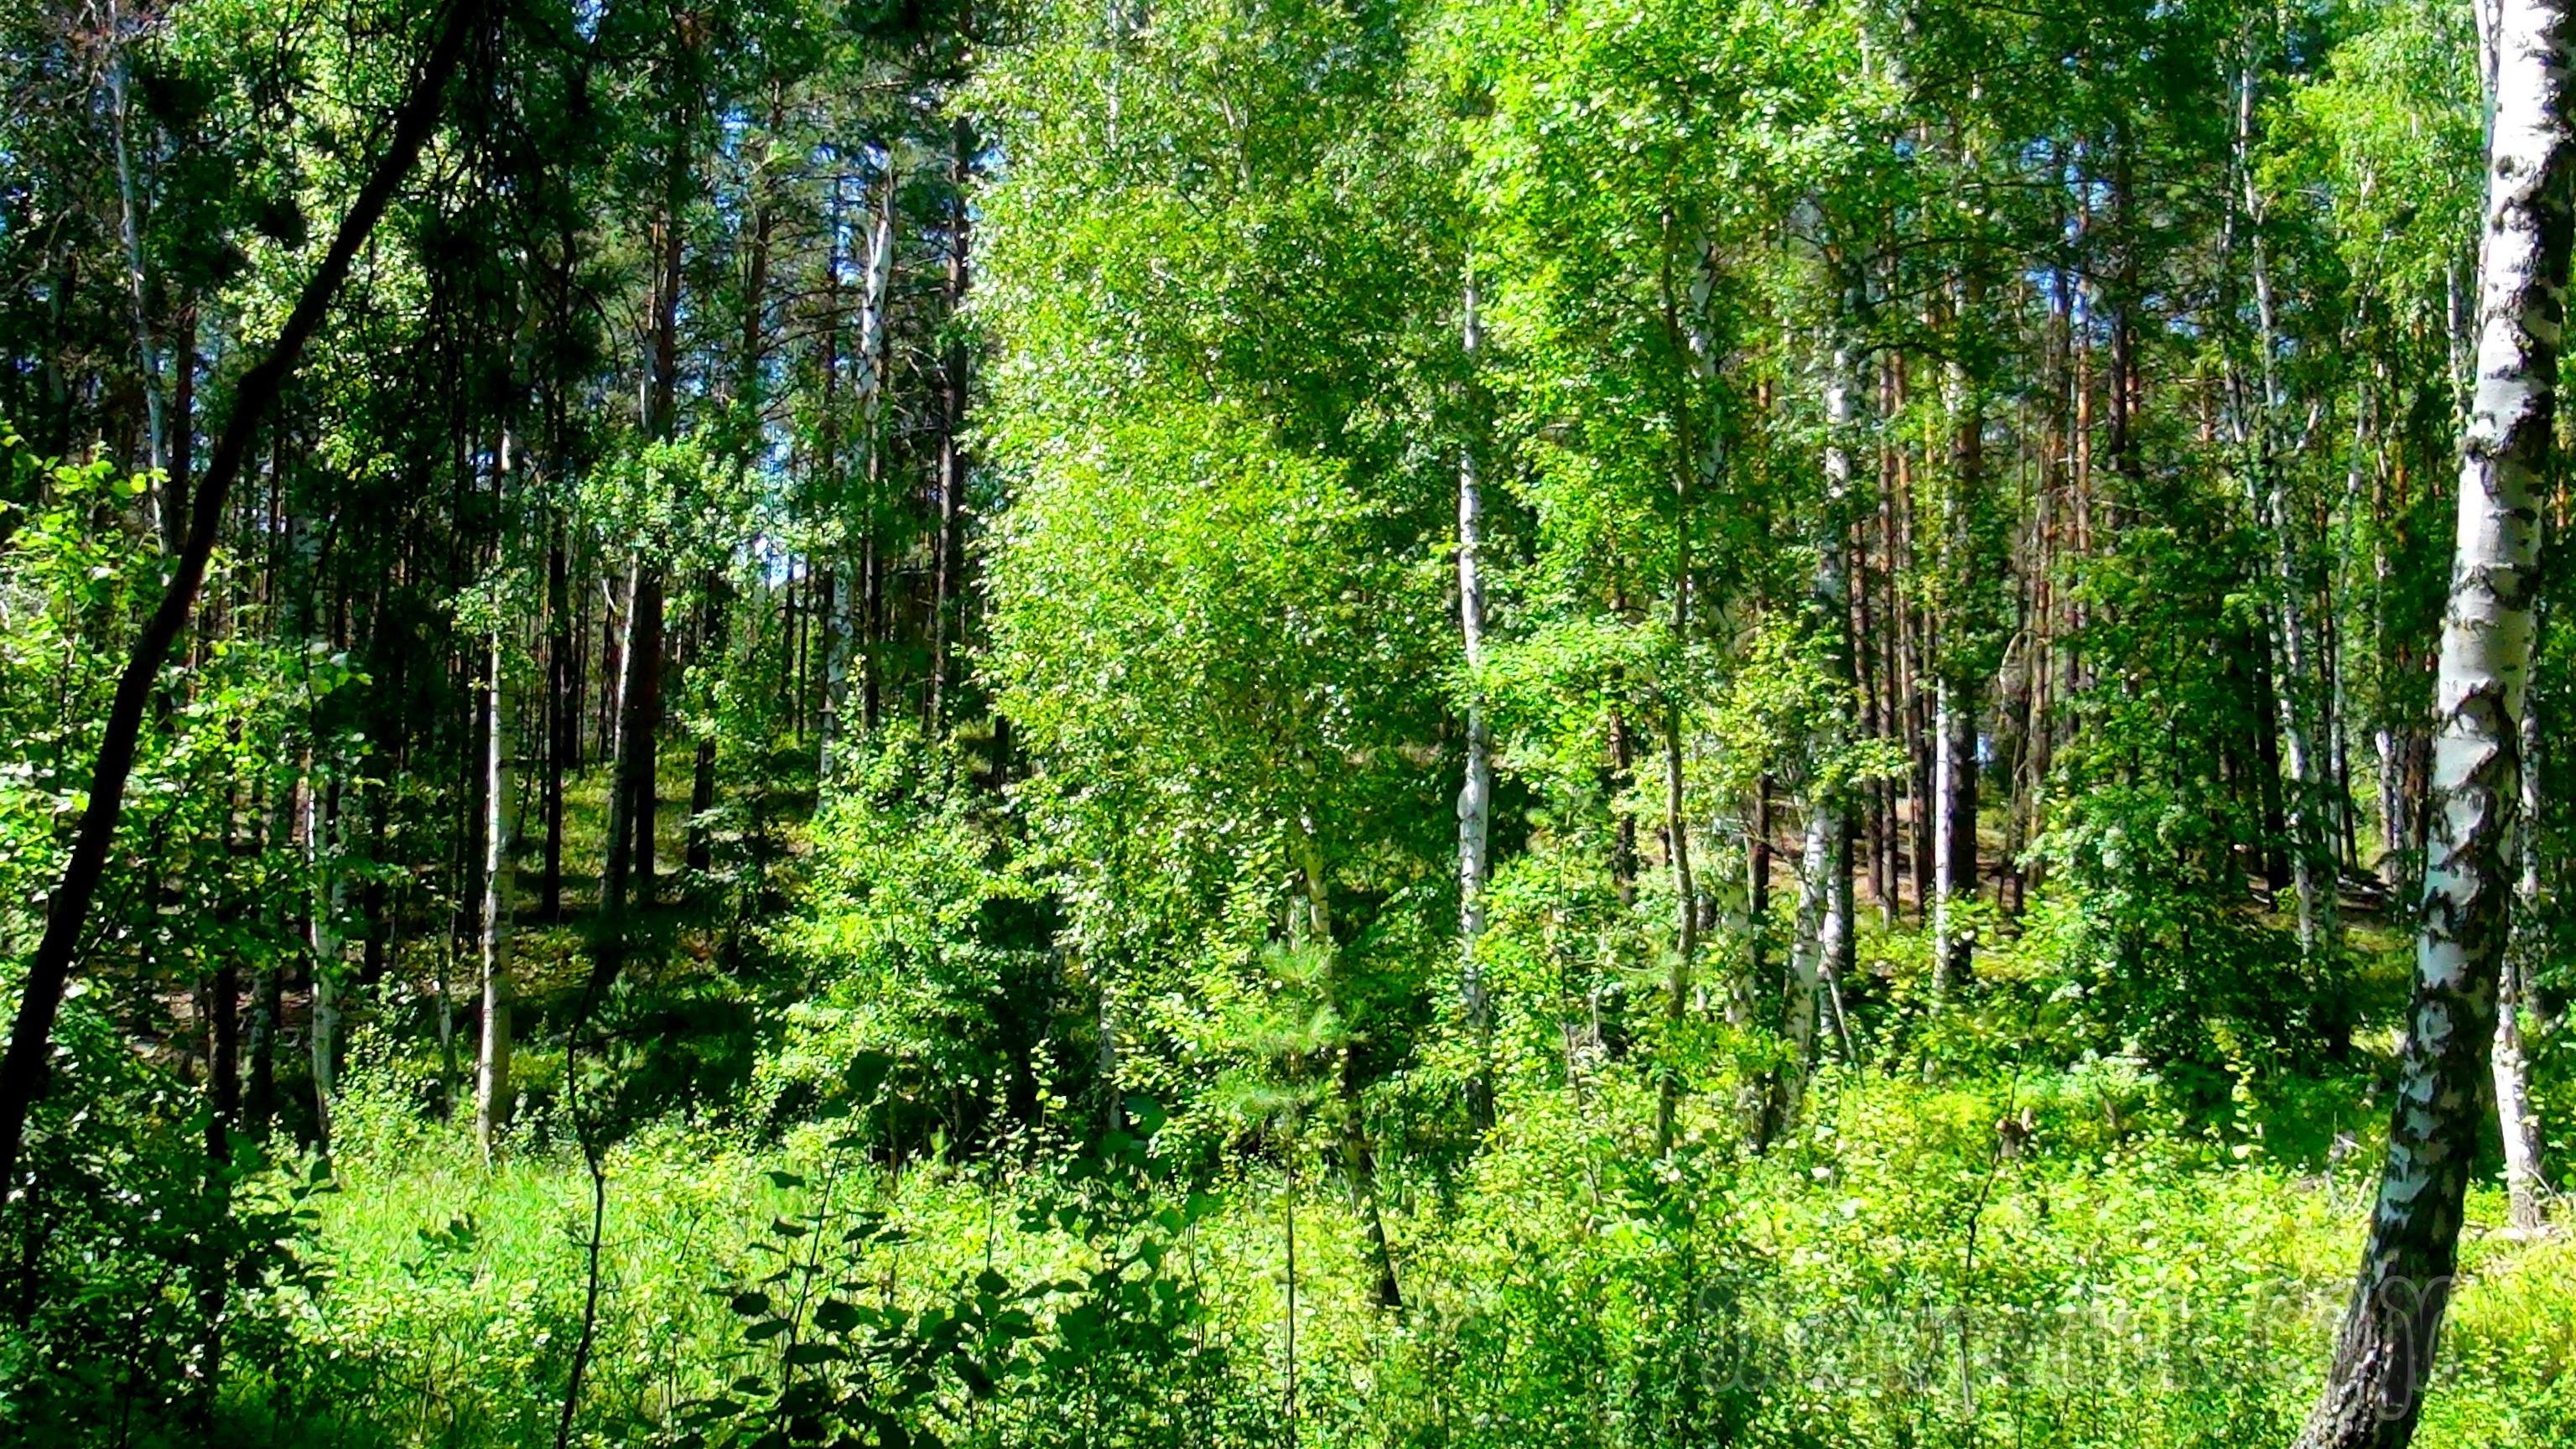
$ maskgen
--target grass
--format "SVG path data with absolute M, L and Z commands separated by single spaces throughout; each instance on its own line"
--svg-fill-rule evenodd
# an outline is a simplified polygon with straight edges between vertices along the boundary
M 1936 1087 L 1853 1077 L 1828 1091 L 1805 1134 L 1756 1162 L 1713 1147 L 1666 1165 L 1643 1162 L 1650 1089 L 1614 1074 L 1587 1103 L 1533 1090 L 1512 1101 L 1506 1129 L 1458 1178 L 1389 1177 L 1391 1221 L 1409 1306 L 1400 1316 L 1370 1307 L 1359 1227 L 1336 1180 L 1308 1163 L 1298 1176 L 1298 1443 L 1315 1444 L 2235 1445 L 2287 1441 L 2317 1384 L 2372 1189 L 2368 1150 L 2327 1171 L 2234 1144 L 2106 1123 L 2103 1093 L 2152 1097 L 2152 1084 L 2065 1079 Z M 296 1331 L 323 1374 L 269 1411 L 307 1443 L 462 1445 L 549 1444 L 577 1312 L 586 1184 L 576 1162 L 537 1153 L 485 1167 L 459 1133 L 414 1119 L 404 1085 L 362 1069 L 343 1115 L 339 1192 L 327 1201 L 318 1240 L 334 1279 Z M 832 1156 L 818 1130 L 764 1146 L 703 1128 L 641 1132 L 613 1154 L 599 1360 L 581 1419 L 586 1442 L 648 1441 L 680 1402 L 715 1392 L 746 1360 L 741 1324 L 715 1290 L 766 1269 L 771 1224 L 809 1209 Z M 2474 1196 L 2459 1290 L 2419 1444 L 2484 1449 L 2563 1444 L 2576 1432 L 2576 1244 L 2504 1233 L 2499 1192 Z M 888 1210 L 909 1236 L 850 1265 L 891 1302 L 938 1305 L 988 1266 L 1013 1284 L 1066 1283 L 1099 1265 L 1104 1244 L 1022 1220 L 1064 1191 L 1049 1169 L 843 1161 L 839 1204 Z M 1213 1202 L 1157 1270 L 1191 1286 L 1206 1310 L 1190 1331 L 1221 1348 L 1234 1420 L 1285 1427 L 1287 1182 L 1272 1161 L 1217 1179 Z M 992 1406 L 939 1409 L 989 1442 L 1147 1442 L 1121 1429 L 1159 1419 L 1065 1369 L 1038 1368 Z M 2038 1123 L 2026 1146 L 2000 1151 L 1994 1125 L 2016 1103 Z M 1059 1290 L 1031 1300 L 1052 1324 L 1079 1298 Z

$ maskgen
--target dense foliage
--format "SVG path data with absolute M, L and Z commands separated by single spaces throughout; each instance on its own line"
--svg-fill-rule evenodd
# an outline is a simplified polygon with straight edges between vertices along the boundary
M 2323 1381 L 2400 1074 L 2435 756 L 2435 671 L 2475 354 L 2490 84 L 2470 6 L 2115 0 L 2025 10 L 1927 0 L 1110 0 L 1106 3 L 0 3 L 0 1000 L 26 1000 L 124 672 L 210 498 L 207 580 L 139 718 L 123 805 L 0 1214 L 0 1438 L 35 1444 L 2231 1445 L 2290 1441 Z M 2576 1441 L 2576 1255 L 2545 1221 L 2575 1095 L 2564 1020 L 2576 931 L 2553 886 L 2576 847 L 2561 713 L 2576 706 L 2549 483 L 2498 1079 L 2534 1108 L 2478 1141 L 2461 1276 L 2419 1442 L 2534 1447 Z M 384 158 L 407 96 L 437 118 L 272 404 L 271 347 Z

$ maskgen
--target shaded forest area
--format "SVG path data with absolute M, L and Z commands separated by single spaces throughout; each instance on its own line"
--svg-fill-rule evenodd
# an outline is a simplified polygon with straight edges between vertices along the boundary
M 2028 9 L 1963 0 L 0 0 L 0 1003 L 0 1439 L 39 1445 L 576 1445 L 2547 1446 L 2576 1442 L 2576 1259 L 2556 1194 L 2576 1105 L 2576 924 L 2556 886 L 2576 849 L 2558 348 L 2569 270 L 2575 21 L 2566 0 L 2097 0 Z

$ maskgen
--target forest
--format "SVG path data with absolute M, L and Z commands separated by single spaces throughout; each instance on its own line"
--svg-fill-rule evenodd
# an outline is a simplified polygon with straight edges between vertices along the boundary
M 25 1446 L 1394 1449 L 2546 1448 L 2576 1443 L 2576 990 L 2576 684 L 2560 346 L 2576 212 L 2576 0 L 239 0 L 0 0 L 0 1424 Z

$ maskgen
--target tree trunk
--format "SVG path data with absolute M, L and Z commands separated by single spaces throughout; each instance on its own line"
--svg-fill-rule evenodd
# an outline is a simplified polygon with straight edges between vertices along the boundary
M 504 728 L 502 635 L 497 630 L 491 635 L 485 686 L 484 842 L 480 920 L 481 988 L 481 1027 L 476 1077 L 476 1133 L 486 1161 L 492 1157 L 495 1136 L 506 1127 L 510 1111 L 513 985 L 509 969 L 508 817 L 506 813 L 509 785 L 503 741 Z
M 626 680 L 619 736 L 622 763 L 617 782 L 629 797 L 627 824 L 632 833 L 630 890 L 634 899 L 648 904 L 655 895 L 658 809 L 658 738 L 663 715 L 665 652 L 665 588 L 658 559 L 643 557 L 631 591 L 624 649 Z M 674 116 L 662 217 L 653 338 L 644 422 L 647 437 L 667 440 L 676 430 L 679 307 L 683 276 L 686 209 L 693 165 L 686 133 L 687 107 Z
M 324 838 L 337 830 L 339 785 L 335 777 L 329 786 L 327 803 L 312 779 L 309 754 L 305 777 L 299 786 L 300 829 L 306 868 L 312 875 L 312 898 L 307 919 L 311 977 L 308 1042 L 315 1110 L 315 1137 L 318 1150 L 327 1157 L 331 1149 L 341 1010 L 339 1003 L 341 952 L 336 930 L 340 888 L 338 873 L 329 859 L 335 851 Z
M 2535 957 L 2534 918 L 2542 903 L 2543 883 L 2537 837 L 2541 806 L 2541 753 L 2544 747 L 2538 702 L 2527 698 L 2521 725 L 2519 872 L 2507 949 L 2500 971 L 2493 1072 L 2505 1162 L 2511 1222 L 2519 1229 L 2534 1230 L 2544 1227 L 2550 1190 L 2542 1171 L 2543 1145 L 2539 1119 L 2531 1100 L 2528 1062 L 2521 1031 L 2521 1007 L 2528 994 L 2529 969 Z
M 1945 377 L 1954 427 L 1949 485 L 1942 495 L 1940 582 L 1946 605 L 1939 620 L 1941 655 L 1934 664 L 1933 905 L 1933 988 L 1936 999 L 1970 976 L 1974 937 L 1960 916 L 1960 906 L 1977 898 L 1978 865 L 1980 672 L 1970 645 L 1981 634 L 1984 621 L 1967 617 L 1984 562 L 1975 537 L 1984 503 L 1984 384 L 1970 358 L 1986 298 L 1973 257 L 1956 289 L 1953 349 Z
M 1792 1057 L 1772 1090 L 1762 1139 L 1772 1140 L 1795 1119 L 1816 1059 L 1816 1039 L 1827 990 L 1853 950 L 1849 786 L 1840 778 L 1841 756 L 1849 741 L 1848 688 L 1840 690 L 1806 747 L 1806 820 L 1798 919 L 1791 950 L 1786 1029 Z M 1817 561 L 1810 592 L 1811 613 L 1833 636 L 1829 648 L 1838 684 L 1847 686 L 1851 676 L 1851 644 L 1847 631 L 1849 583 L 1845 535 L 1852 479 L 1850 444 L 1855 425 L 1853 377 L 1855 361 L 1849 341 L 1837 327 L 1823 381 L 1826 438 L 1823 465 L 1825 495 L 1814 519 L 1812 539 Z
M 1747 830 L 1746 861 L 1746 973 L 1730 994 L 1729 1023 L 1741 1030 L 1753 1026 L 1755 1005 L 1775 984 L 1767 980 L 1771 939 L 1771 877 L 1774 853 L 1772 839 L 1775 827 L 1773 816 L 1774 777 L 1767 771 L 1757 777 Z
M 935 736 L 943 727 L 953 706 L 955 658 L 963 625 L 960 615 L 962 502 L 967 476 L 963 440 L 967 403 L 969 359 L 963 327 L 957 322 L 968 287 L 970 216 L 967 193 L 976 141 L 971 123 L 962 115 L 953 122 L 950 180 L 952 191 L 951 235 L 944 298 L 950 336 L 941 363 L 937 460 L 939 502 L 935 538 L 931 670 L 926 703 L 927 731 Z
M 2416 978 L 2386 1165 L 2359 1274 L 2334 1353 L 2328 1384 L 2299 1441 L 2303 1449 L 2403 1449 L 2419 1415 L 2450 1287 L 2466 1189 L 2492 1087 L 2487 1062 L 2511 913 L 2511 851 L 2521 803 L 2521 736 L 2534 624 L 2539 485 L 2548 467 L 2570 242 L 2569 10 L 2566 0 L 2505 0 L 2481 272 L 2476 397 L 2464 429 L 2455 554 L 2437 678 L 2437 725 Z
M 2252 155 L 2254 85 L 2250 66 L 2239 74 L 2236 158 L 2256 309 L 2257 395 L 2240 400 L 2239 443 L 2251 471 L 2247 491 L 2270 537 L 2273 592 L 2268 610 L 2275 707 L 2287 769 L 2285 817 L 2302 955 L 2312 958 L 2335 944 L 2335 878 L 2322 816 L 2326 806 L 2328 770 L 2311 724 L 2320 675 L 2308 625 L 2300 517 L 2289 495 L 2290 477 L 2277 455 L 2285 398 L 2275 359 L 2276 309 L 2263 225 L 2265 203 L 2256 184 Z
M 1656 1124 L 1657 1156 L 1669 1156 L 1675 1137 L 1681 1085 L 1681 1034 L 1687 1016 L 1698 942 L 1696 893 L 1688 840 L 1680 705 L 1667 707 L 1663 743 L 1665 796 L 1664 833 L 1677 910 L 1677 936 L 1665 993 L 1665 1059 L 1660 1070 Z M 1677 582 L 1681 597 L 1676 604 L 1677 624 L 1687 627 L 1687 576 Z
M 573 628 L 567 551 L 562 518 L 558 515 L 551 522 L 547 564 L 547 606 L 548 620 L 545 772 L 542 784 L 541 807 L 545 831 L 538 908 L 540 918 L 550 923 L 562 916 L 564 793 L 566 772 L 578 750 L 579 710 L 573 684 Z
M 105 868 L 135 758 L 143 715 L 179 633 L 186 626 L 226 513 L 227 498 L 258 429 L 381 215 L 438 120 L 447 87 L 480 11 L 479 0 L 459 0 L 442 19 L 436 40 L 396 116 L 388 148 L 354 200 L 320 266 L 305 286 L 267 356 L 242 376 L 227 422 L 191 501 L 188 531 L 161 599 L 137 638 L 109 709 L 71 856 L 48 903 L 44 933 L 30 962 L 7 1053 L 0 1060 L 0 1192 L 12 1189 L 28 1111 L 44 1082 L 52 1027 Z
M 127 297 L 146 412 L 147 468 L 164 470 L 163 492 L 155 500 L 165 552 L 176 555 L 184 545 L 186 483 L 183 470 L 172 467 L 169 424 L 166 412 L 163 359 L 150 324 L 145 256 L 142 243 L 140 186 L 132 163 L 128 130 L 130 75 L 127 42 L 121 43 L 107 73 L 116 172 L 120 201 L 120 231 L 127 276 Z
M 883 409 L 887 340 L 886 310 L 893 260 L 893 212 L 898 179 L 889 148 L 878 189 L 861 292 L 857 390 L 858 437 L 864 486 L 861 504 L 863 521 L 856 567 L 835 568 L 833 577 L 851 580 L 823 608 L 826 630 L 823 692 L 819 716 L 820 767 L 828 780 L 843 708 L 853 634 L 863 636 L 862 722 L 871 731 L 878 724 L 879 702 L 873 625 L 877 610 L 875 551 L 876 516 L 883 473 Z M 825 383 L 827 399 L 834 389 L 838 368 L 837 325 L 827 329 L 831 350 L 826 360 Z M 832 290 L 837 294 L 837 266 Z
M 1493 783 L 1490 731 L 1476 674 L 1483 664 L 1484 595 L 1481 568 L 1483 508 L 1479 469 L 1477 395 L 1473 374 L 1482 346 L 1479 291 L 1470 261 L 1462 302 L 1462 348 L 1469 375 L 1466 391 L 1469 413 L 1460 453 L 1457 507 L 1458 537 L 1457 572 L 1463 662 L 1467 673 L 1463 780 L 1457 800 L 1461 983 L 1463 1012 L 1476 1056 L 1468 1093 L 1470 1120 L 1480 1132 L 1493 1126 L 1494 1095 L 1490 993 L 1478 953 L 1485 922 L 1484 896 Z

